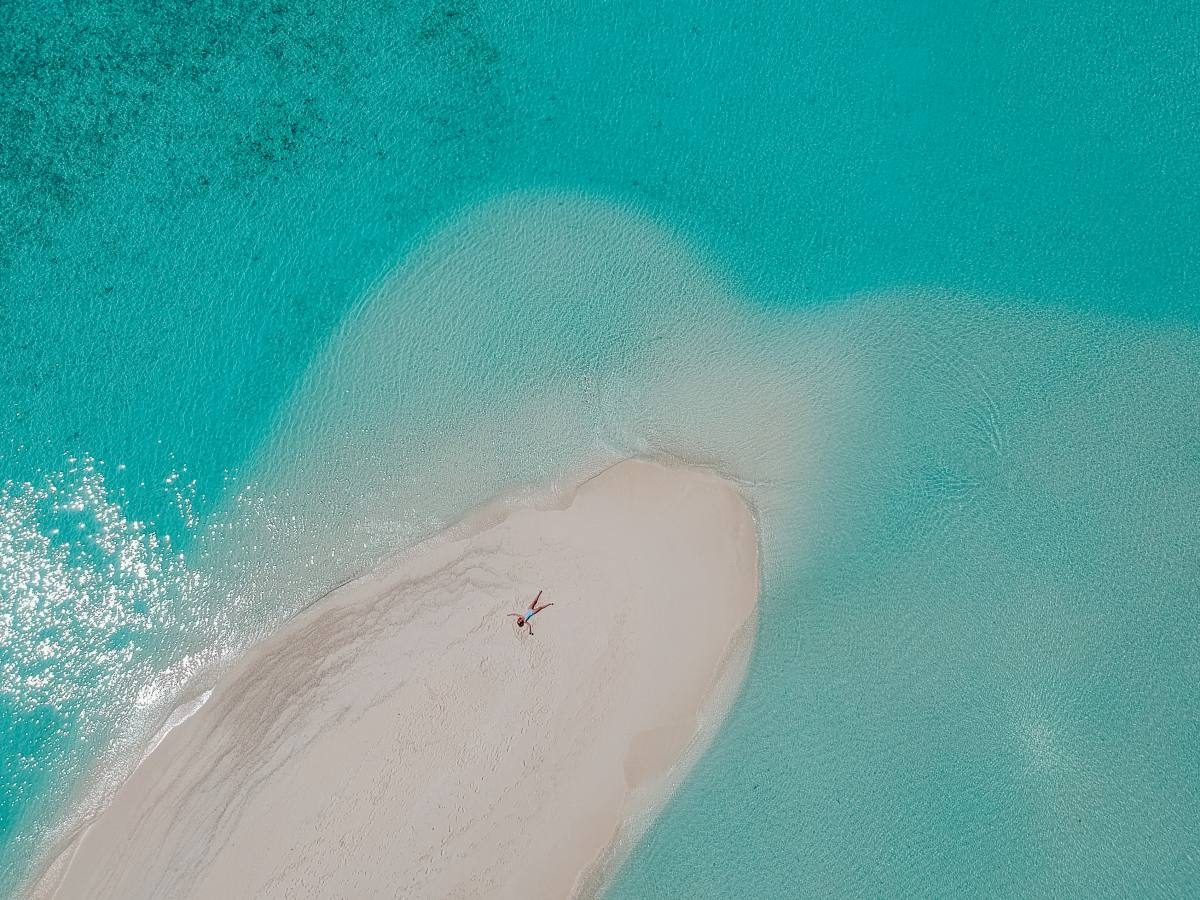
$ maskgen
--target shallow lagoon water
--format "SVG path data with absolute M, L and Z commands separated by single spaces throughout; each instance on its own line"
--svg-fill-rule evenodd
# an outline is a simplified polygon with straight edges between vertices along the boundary
M 150 23 L 99 7 L 48 20 L 36 4 L 15 7 L 0 55 L 5 74 L 0 312 L 3 326 L 0 530 L 0 829 L 9 891 L 71 807 L 72 791 L 101 753 L 116 773 L 171 710 L 178 691 L 338 580 L 498 492 L 568 474 L 630 452 L 672 454 L 713 465 L 742 480 L 761 511 L 769 572 L 757 653 L 744 694 L 712 750 L 615 881 L 615 896 L 849 893 L 1186 893 L 1195 886 L 1196 674 L 1197 412 L 1196 264 L 1186 249 L 1196 224 L 1195 80 L 1188 77 L 1189 18 L 1168 4 L 1143 9 L 1138 22 L 1076 10 L 931 16 L 898 9 L 868 16 L 821 4 L 798 12 L 592 9 L 556 16 L 482 6 L 336 11 L 243 7 Z
M 301 399 L 287 442 L 304 458 L 283 466 L 288 476 L 338 467 L 347 483 L 327 485 L 296 534 L 355 536 L 353 522 L 379 524 L 400 509 L 453 510 L 472 492 L 636 453 L 669 453 L 704 462 L 738 479 L 758 510 L 765 548 L 766 587 L 758 645 L 744 695 L 713 748 L 617 880 L 616 896 L 790 896 L 799 893 L 1119 894 L 1135 884 L 1155 894 L 1185 893 L 1198 874 L 1189 844 L 1196 825 L 1195 713 L 1189 695 L 1200 668 L 1196 643 L 1197 435 L 1200 415 L 1191 395 L 1200 375 L 1200 339 L 1185 327 L 1116 325 L 1095 315 L 1025 310 L 942 294 L 862 298 L 820 311 L 757 313 L 662 232 L 628 214 L 568 197 L 500 203 L 443 236 L 336 338 Z M 405 324 L 489 307 L 480 295 L 500 296 L 499 316 L 450 358 L 492 357 L 496 334 L 514 360 L 498 382 L 485 365 L 440 373 L 451 396 L 473 398 L 466 411 L 451 401 L 436 434 L 404 428 L 377 411 L 393 405 L 420 354 Z M 378 488 L 419 467 L 436 478 L 407 480 L 391 502 Z M 627 304 L 658 310 L 630 328 Z M 523 298 L 522 315 L 510 318 L 508 294 Z

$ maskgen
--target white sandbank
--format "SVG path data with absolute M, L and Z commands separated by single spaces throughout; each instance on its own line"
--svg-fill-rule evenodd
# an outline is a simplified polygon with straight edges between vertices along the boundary
M 111 801 L 35 888 L 35 896 L 67 898 L 388 897 L 562 897 L 595 889 L 613 852 L 674 785 L 726 709 L 743 674 L 752 635 L 759 580 L 757 538 L 752 514 L 733 485 L 707 472 L 634 460 L 617 465 L 557 499 L 557 508 L 519 508 L 478 517 L 322 599 L 248 654 L 216 683 L 208 701 L 162 738 Z M 539 588 L 554 606 L 534 619 L 535 636 L 518 635 L 508 611 L 522 609 Z

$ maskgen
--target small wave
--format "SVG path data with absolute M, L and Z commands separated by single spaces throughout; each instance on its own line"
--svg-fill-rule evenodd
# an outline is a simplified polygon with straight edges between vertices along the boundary
M 176 707 L 162 726 L 149 741 L 139 761 L 139 766 L 156 749 L 172 730 L 176 728 L 201 709 L 211 696 L 211 689 L 206 691 L 194 700 Z

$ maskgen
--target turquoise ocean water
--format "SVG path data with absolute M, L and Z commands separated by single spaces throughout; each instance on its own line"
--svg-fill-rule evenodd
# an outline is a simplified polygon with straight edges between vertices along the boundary
M 614 879 L 612 897 L 1193 895 L 1200 886 L 1200 608 L 1200 253 L 1200 21 L 1189 4 L 791 4 L 203 3 L 16 3 L 5 4 L 0 45 L 0 896 L 14 892 L 48 847 L 108 790 L 185 692 L 322 590 L 497 493 L 640 453 L 680 455 L 739 477 L 761 513 L 766 576 L 758 643 L 743 694 L 708 754 Z

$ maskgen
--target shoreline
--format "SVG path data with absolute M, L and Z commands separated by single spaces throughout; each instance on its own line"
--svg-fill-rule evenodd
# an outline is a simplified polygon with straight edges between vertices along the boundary
M 640 460 L 659 464 L 668 469 L 703 470 L 730 481 L 728 474 L 702 464 L 668 455 L 643 456 L 597 458 L 572 475 L 562 474 L 539 483 L 515 485 L 464 511 L 461 515 L 413 544 L 393 551 L 357 574 L 343 579 L 306 601 L 288 618 L 281 620 L 271 633 L 230 658 L 205 662 L 178 685 L 171 704 L 156 704 L 156 725 L 144 729 L 140 738 L 123 741 L 119 749 L 110 748 L 96 760 L 90 772 L 75 788 L 73 796 L 34 865 L 13 895 L 24 900 L 46 900 L 58 882 L 55 874 L 73 854 L 80 840 L 99 816 L 108 808 L 116 792 L 127 782 L 162 740 L 206 703 L 216 686 L 263 642 L 333 596 L 369 575 L 398 568 L 407 560 L 448 541 L 468 539 L 500 523 L 519 509 L 556 509 L 586 483 L 625 461 Z
M 752 512 L 736 486 L 709 471 L 627 459 L 567 489 L 555 485 L 530 504 L 490 502 L 440 533 L 333 591 L 298 614 L 218 677 L 209 697 L 157 738 L 109 804 L 52 858 L 26 896 L 214 896 L 235 884 L 269 897 L 302 891 L 307 883 L 354 885 L 364 895 L 405 892 L 555 896 L 596 892 L 605 884 L 711 740 L 737 694 L 752 649 L 759 585 L 758 537 Z M 517 638 L 503 611 L 543 583 L 558 607 L 538 619 L 536 637 Z M 540 871 L 542 852 L 525 866 L 507 864 L 530 839 L 531 830 L 556 843 L 549 872 Z M 339 833 L 375 855 L 331 851 Z M 291 822 L 290 838 L 263 833 L 264 823 Z M 431 607 L 429 595 L 450 598 Z
M 693 768 L 708 750 L 738 697 L 750 664 L 758 622 L 757 606 L 732 638 L 726 654 L 718 668 L 709 691 L 697 712 L 698 728 L 659 784 L 653 785 L 634 800 L 634 811 L 620 822 L 608 843 L 599 851 L 591 864 L 580 871 L 570 896 L 574 898 L 598 898 L 619 872 L 624 863 L 672 799 Z

